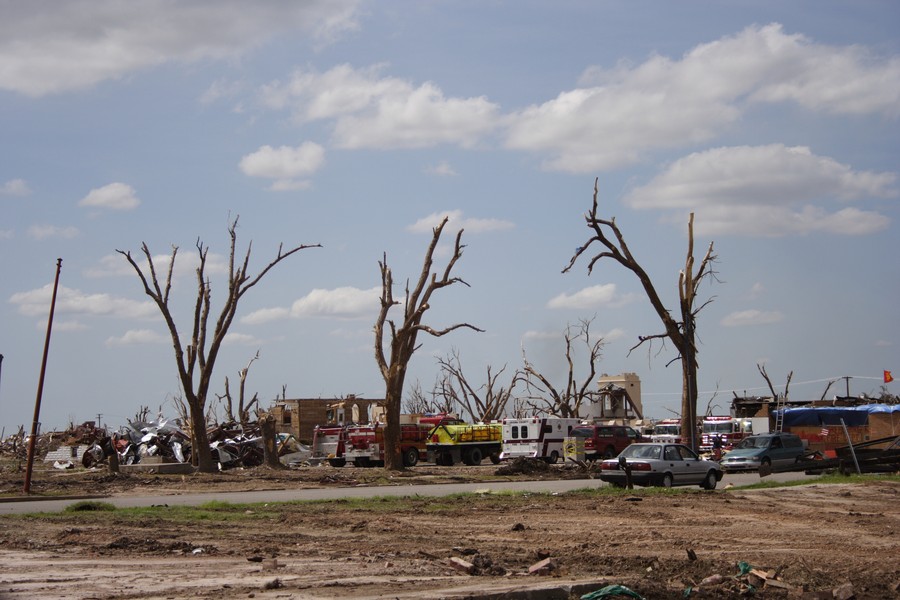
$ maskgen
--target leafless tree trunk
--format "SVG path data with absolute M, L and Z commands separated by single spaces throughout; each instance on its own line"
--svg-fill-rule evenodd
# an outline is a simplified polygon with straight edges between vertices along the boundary
M 417 379 L 407 394 L 403 409 L 404 412 L 412 414 L 432 414 L 449 413 L 458 414 L 458 408 L 454 403 L 446 398 L 438 396 L 435 391 L 439 385 L 439 378 L 435 383 L 430 396 L 424 392 L 420 382 Z
M 523 346 L 522 352 L 524 365 L 521 377 L 526 386 L 527 394 L 524 398 L 526 407 L 535 412 L 566 418 L 579 417 L 582 403 L 594 393 L 596 366 L 600 359 L 603 345 L 603 338 L 592 339 L 590 329 L 593 319 L 580 319 L 578 329 L 574 328 L 571 324 L 567 325 L 564 335 L 565 343 L 565 356 L 568 368 L 565 386 L 561 388 L 554 386 L 546 376 L 528 360 Z M 575 356 L 576 351 L 574 347 L 581 340 L 587 349 L 587 375 L 579 380 L 576 375 Z
M 454 349 L 447 357 L 438 359 L 442 375 L 437 382 L 438 388 L 435 392 L 437 397 L 444 397 L 446 405 L 455 404 L 465 411 L 472 422 L 487 422 L 501 418 L 504 414 L 517 380 L 517 374 L 514 374 L 508 386 L 500 386 L 498 380 L 505 370 L 505 366 L 494 374 L 491 365 L 486 366 L 486 382 L 477 388 L 469 382 L 463 371 L 458 351 Z
M 403 470 L 403 465 L 400 453 L 399 438 L 403 387 L 409 362 L 418 347 L 416 340 L 420 331 L 435 337 L 439 337 L 460 328 L 468 328 L 477 331 L 483 330 L 467 323 L 460 323 L 438 330 L 422 323 L 423 315 L 430 307 L 431 298 L 434 292 L 457 283 L 468 284 L 458 277 L 451 277 L 452 269 L 460 258 L 464 247 L 461 243 L 462 229 L 457 234 L 453 253 L 440 278 L 432 270 L 434 252 L 448 219 L 446 217 L 433 231 L 433 238 L 426 252 L 418 281 L 411 291 L 407 282 L 403 307 L 403 317 L 399 325 L 388 318 L 390 310 L 401 302 L 393 297 L 393 279 L 392 272 L 387 263 L 386 253 L 379 263 L 382 279 L 381 308 L 375 324 L 375 357 L 386 386 L 385 468 L 391 470 Z M 385 323 L 389 328 L 389 354 L 385 355 Z
M 236 264 L 236 230 L 239 218 L 235 218 L 228 227 L 230 243 L 228 286 L 221 312 L 209 337 L 207 326 L 211 308 L 211 286 L 205 272 L 208 249 L 198 238 L 196 245 L 200 265 L 196 268 L 197 292 L 189 343 L 184 345 L 170 309 L 169 302 L 173 274 L 178 247 L 173 246 L 164 283 L 161 285 L 151 253 L 146 243 L 142 243 L 142 251 L 147 261 L 148 275 L 128 251 L 117 250 L 131 265 L 142 282 L 145 293 L 152 298 L 161 312 L 171 336 L 180 382 L 190 414 L 192 438 L 192 453 L 201 472 L 216 472 L 216 465 L 212 458 L 206 427 L 205 413 L 211 378 L 221 345 L 233 321 L 240 300 L 246 292 L 257 284 L 274 266 L 298 251 L 319 245 L 301 245 L 284 252 L 280 244 L 276 257 L 255 276 L 248 273 L 252 242 L 248 246 L 242 262 Z
M 775 390 L 773 385 L 764 365 L 758 363 L 757 366 L 758 370 L 766 382 L 772 395 L 773 400 L 777 400 L 779 398 L 779 394 Z M 783 396 L 786 400 L 788 398 L 789 388 L 793 373 L 791 370 L 787 376 Z
M 679 302 L 678 318 L 674 317 L 662 301 L 650 278 L 632 254 L 614 218 L 609 220 L 598 218 L 598 180 L 595 179 L 592 209 L 585 217 L 586 224 L 594 233 L 576 252 L 563 272 L 569 271 L 580 257 L 589 251 L 595 242 L 602 247 L 599 252 L 593 255 L 588 264 L 589 275 L 597 262 L 604 258 L 614 260 L 637 276 L 643 287 L 648 299 L 662 322 L 664 332 L 646 336 L 639 336 L 638 341 L 629 351 L 655 339 L 670 340 L 680 353 L 683 385 L 682 396 L 682 430 L 690 433 L 690 445 L 697 450 L 696 428 L 697 414 L 697 349 L 695 341 L 696 317 L 703 308 L 710 303 L 711 299 L 696 307 L 696 295 L 704 279 L 716 277 L 712 268 L 716 259 L 711 242 L 699 266 L 695 269 L 693 223 L 694 214 L 690 215 L 688 226 L 688 246 L 684 270 L 680 271 L 678 280 Z
M 274 416 L 268 413 L 260 413 L 258 422 L 263 443 L 264 457 L 264 463 L 267 467 L 275 469 L 282 469 L 286 467 L 281 462 L 278 455 L 276 432 L 276 420 Z

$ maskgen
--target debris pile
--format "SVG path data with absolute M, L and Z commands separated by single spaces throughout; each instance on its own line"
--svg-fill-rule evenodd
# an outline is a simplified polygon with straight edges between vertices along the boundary
M 495 475 L 502 475 L 531 474 L 547 472 L 551 467 L 547 462 L 541 459 L 528 457 L 517 457 L 497 469 Z

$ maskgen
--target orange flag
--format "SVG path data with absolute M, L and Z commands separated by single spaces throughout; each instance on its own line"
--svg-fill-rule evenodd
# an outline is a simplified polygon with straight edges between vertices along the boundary
M 892 376 L 891 371 L 885 370 L 884 371 L 884 383 L 888 383 L 893 381 L 893 377 Z

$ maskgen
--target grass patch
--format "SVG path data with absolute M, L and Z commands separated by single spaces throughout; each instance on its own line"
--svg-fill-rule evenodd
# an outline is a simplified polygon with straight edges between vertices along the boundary
M 118 509 L 111 503 L 98 501 L 80 501 L 66 507 L 64 511 L 70 513 L 77 512 L 114 511 Z
M 870 484 L 874 482 L 888 481 L 889 482 L 900 482 L 900 474 L 861 474 L 844 475 L 837 473 L 832 473 L 823 475 L 816 479 L 809 479 L 784 482 L 770 481 L 760 481 L 762 482 L 732 488 L 728 491 L 778 488 L 779 487 L 792 487 L 808 485 L 861 484 Z

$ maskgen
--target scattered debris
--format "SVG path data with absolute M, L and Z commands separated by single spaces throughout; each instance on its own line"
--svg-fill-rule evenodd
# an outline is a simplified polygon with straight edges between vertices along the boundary
M 558 564 L 556 560 L 551 557 L 547 557 L 540 561 L 529 566 L 528 571 L 529 575 L 548 575 L 558 570 Z
M 599 600 L 609 598 L 633 598 L 637 600 L 645 600 L 643 596 L 622 585 L 609 585 L 600 589 L 581 596 L 581 600 Z
M 552 468 L 547 462 L 541 459 L 528 457 L 517 457 L 498 468 L 495 472 L 496 475 L 507 475 L 530 474 L 545 472 Z

